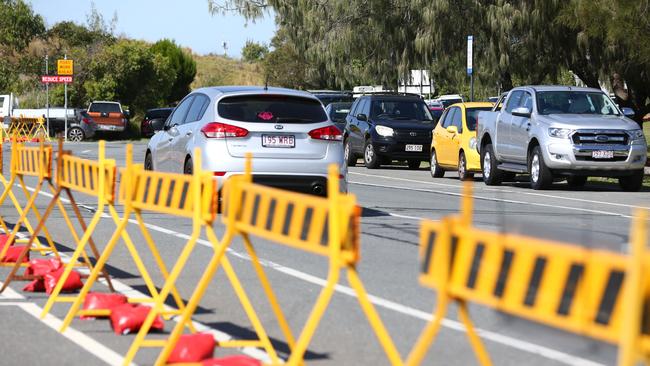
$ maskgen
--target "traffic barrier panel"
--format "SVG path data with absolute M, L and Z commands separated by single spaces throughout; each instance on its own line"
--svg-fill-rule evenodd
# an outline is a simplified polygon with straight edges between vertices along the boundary
M 21 117 L 10 117 L 10 123 L 8 129 L 3 133 L 6 139 L 12 138 L 17 140 L 19 142 L 27 142 L 50 141 L 49 135 L 45 125 L 45 119 L 41 117 L 36 118 L 20 116 Z
M 71 262 L 67 264 L 62 278 L 45 305 L 41 317 L 45 316 L 56 302 L 70 302 L 71 306 L 61 325 L 60 332 L 65 331 L 76 316 L 90 317 L 95 316 L 110 316 L 110 309 L 100 309 L 86 310 L 80 309 L 86 297 L 101 274 L 105 273 L 105 266 L 120 238 L 126 247 L 150 294 L 154 298 L 158 295 L 158 291 L 133 241 L 127 231 L 126 227 L 135 208 L 129 198 L 124 203 L 124 214 L 121 218 L 115 208 L 116 200 L 116 176 L 117 172 L 114 161 L 105 159 L 104 149 L 100 147 L 100 152 L 96 178 L 97 186 L 98 207 L 76 249 L 71 258 Z M 115 231 L 99 256 L 88 277 L 85 284 L 78 294 L 66 297 L 61 295 L 61 286 L 70 274 L 73 267 L 72 262 L 77 261 L 82 254 L 100 220 L 104 214 L 106 207 L 116 227 Z M 139 222 L 149 248 L 162 274 L 166 278 L 167 270 L 154 243 L 146 230 L 139 212 L 136 208 L 136 216 Z M 122 175 L 123 187 L 138 187 L 138 182 L 132 180 L 131 170 L 127 168 Z M 79 191 L 91 192 L 88 186 L 78 180 L 79 174 L 69 184 Z M 126 149 L 127 153 L 127 167 L 132 167 L 132 145 L 128 144 Z M 129 303 L 152 303 L 152 298 L 129 298 Z M 174 297 L 178 305 L 182 307 L 182 301 L 174 288 Z
M 225 250 L 214 232 L 213 223 L 216 218 L 217 202 L 216 182 L 210 173 L 202 171 L 200 153 L 196 151 L 194 157 L 193 176 L 143 171 L 139 166 L 132 169 L 140 184 L 132 187 L 133 202 L 140 210 L 148 208 L 181 217 L 192 218 L 193 226 L 192 234 L 183 248 L 158 297 L 154 299 L 153 311 L 149 315 L 133 342 L 124 359 L 124 365 L 129 365 L 142 347 L 163 347 L 170 341 L 160 339 L 150 340 L 145 338 L 158 315 L 170 314 L 165 308 L 165 302 L 187 262 L 199 238 L 203 231 L 216 252 Z M 224 268 L 232 286 L 237 294 L 258 338 L 254 340 L 234 340 L 222 343 L 222 347 L 235 347 L 250 346 L 263 348 L 273 357 L 277 357 L 270 340 L 241 284 L 228 260 L 223 258 Z M 176 327 L 181 331 L 186 327 L 193 331 L 191 316 L 179 320 Z M 156 186 L 155 191 L 160 191 L 160 198 L 147 197 L 143 192 Z M 188 312 L 186 308 L 179 308 L 181 315 Z
M 0 197 L 0 206 L 9 196 L 19 216 L 12 229 L 8 229 L 5 220 L 0 216 L 1 225 L 7 237 L 7 244 L 0 252 L 0 258 L 4 257 L 12 244 L 20 242 L 29 242 L 31 246 L 27 247 L 29 251 L 37 251 L 42 253 L 50 251 L 58 258 L 58 253 L 47 228 L 42 228 L 47 242 L 47 246 L 43 245 L 35 234 L 28 217 L 31 211 L 39 222 L 43 218 L 35 204 L 36 199 L 46 185 L 53 189 L 52 176 L 52 147 L 41 142 L 38 147 L 28 146 L 14 141 L 12 148 L 10 178 L 7 182 L 3 177 L 4 192 Z M 17 180 L 27 200 L 24 208 L 19 204 L 12 190 Z M 25 182 L 25 177 L 37 177 L 37 182 L 31 193 Z M 16 238 L 22 227 L 26 227 L 31 237 L 27 239 Z M 0 266 L 14 266 L 14 263 L 0 262 Z M 22 267 L 28 263 L 20 263 Z
M 438 305 L 433 319 L 426 327 L 407 360 L 408 365 L 419 365 L 437 334 L 450 302 L 456 302 L 459 307 L 459 317 L 466 327 L 468 338 L 481 365 L 490 365 L 491 361 L 474 328 L 467 307 L 468 302 L 480 304 L 508 314 L 521 317 L 563 330 L 621 346 L 620 365 L 633 365 L 637 359 L 650 356 L 650 308 L 650 283 L 645 280 L 650 273 L 650 257 L 647 252 L 646 213 L 641 211 L 637 213 L 631 234 L 634 249 L 630 255 L 588 248 L 577 245 L 479 229 L 471 226 L 471 211 L 464 210 L 462 218 L 446 218 L 439 222 L 422 221 L 420 242 L 421 272 L 420 280 L 422 284 L 436 290 L 438 294 Z M 468 201 L 471 194 L 465 194 L 464 201 Z M 471 203 L 465 203 L 465 207 L 471 208 Z
M 56 177 L 52 196 L 42 216 L 28 241 L 25 249 L 8 275 L 0 289 L 0 293 L 4 291 L 13 280 L 33 280 L 43 277 L 26 274 L 22 276 L 17 275 L 23 257 L 27 255 L 27 248 L 31 247 L 39 234 L 46 226 L 48 220 L 54 208 L 58 207 L 74 241 L 75 247 L 80 246 L 80 238 L 74 225 L 71 220 L 61 199 L 62 194 L 65 193 L 83 234 L 87 229 L 86 223 L 77 205 L 72 191 L 76 191 L 96 197 L 100 194 L 98 187 L 100 171 L 100 163 L 72 156 L 69 151 L 63 151 L 63 140 L 59 139 Z M 105 161 L 104 166 L 104 174 L 107 180 L 114 181 L 116 172 L 114 161 Z M 92 263 L 85 249 L 80 251 L 83 261 L 74 265 L 83 266 L 92 269 Z M 94 257 L 99 258 L 99 253 L 91 235 L 88 237 L 88 245 Z M 105 195 L 112 196 L 113 184 L 105 185 Z M 104 271 L 103 276 L 111 290 L 114 291 L 109 275 Z M 104 142 L 100 141 L 99 145 L 100 155 L 104 156 Z M 58 254 L 55 250 L 55 256 L 60 259 Z
M 303 365 L 304 354 L 327 308 L 340 278 L 341 271 L 345 269 L 350 284 L 358 298 L 360 305 L 388 358 L 392 364 L 401 364 L 401 359 L 392 341 L 367 295 L 355 266 L 359 259 L 359 211 L 354 196 L 340 194 L 338 168 L 334 165 L 329 168 L 328 198 L 318 197 L 281 190 L 252 183 L 250 153 L 247 165 L 247 174 L 230 178 L 224 187 L 224 220 L 226 231 L 220 245 L 214 245 L 214 252 L 209 264 L 190 299 L 178 325 L 173 330 L 155 364 L 165 364 L 183 331 L 181 324 L 191 319 L 217 269 L 222 266 L 232 282 L 241 287 L 224 253 L 235 237 L 241 236 L 255 271 L 291 351 L 287 365 Z M 321 292 L 298 339 L 295 340 L 250 239 L 250 235 L 269 240 L 275 243 L 328 258 L 329 262 L 329 272 L 327 283 Z M 272 348 L 267 353 L 273 365 L 283 363 Z M 249 344 L 240 342 L 231 346 L 244 346 Z M 242 305 L 246 308 L 245 301 L 239 296 Z M 230 346 L 226 343 L 220 343 L 220 347 Z M 261 322 L 256 327 L 263 329 Z

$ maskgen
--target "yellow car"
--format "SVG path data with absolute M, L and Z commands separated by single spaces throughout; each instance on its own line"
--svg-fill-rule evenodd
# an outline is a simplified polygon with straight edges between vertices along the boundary
M 476 128 L 479 111 L 491 111 L 493 103 L 481 102 L 473 102 L 471 103 L 458 103 L 447 108 L 433 131 L 433 138 L 431 152 L 431 175 L 436 178 L 443 177 L 446 170 L 457 170 L 460 180 L 471 179 L 475 173 L 481 172 L 480 157 L 477 151 Z

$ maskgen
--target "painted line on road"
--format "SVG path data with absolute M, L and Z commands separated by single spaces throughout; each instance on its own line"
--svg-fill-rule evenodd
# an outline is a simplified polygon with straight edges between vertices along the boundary
M 629 218 L 633 218 L 633 216 L 605 211 L 574 207 L 530 202 L 514 200 L 480 196 L 474 195 L 473 198 L 479 200 L 508 203 L 515 204 L 536 206 L 540 207 L 555 208 L 574 211 L 586 212 L 618 217 Z M 460 197 L 465 196 L 462 193 L 448 192 L 422 188 L 415 188 L 395 186 L 360 182 L 350 181 L 349 183 L 358 185 L 392 189 L 422 192 Z
M 24 311 L 74 343 L 96 357 L 110 365 L 114 365 L 118 366 L 124 364 L 124 358 L 116 352 L 83 333 L 71 327 L 68 328 L 65 333 L 59 333 L 58 330 L 62 324 L 62 320 L 48 313 L 44 319 L 40 319 L 40 315 L 42 311 L 41 307 L 34 303 L 28 302 L 0 302 L 0 306 L 15 306 L 20 308 Z M 133 362 L 131 365 L 135 365 Z
M 554 198 L 579 202 L 599 204 L 630 208 L 639 208 L 650 209 L 650 206 L 642 206 L 600 201 L 552 195 L 543 193 L 538 193 L 522 191 L 516 191 L 493 188 L 479 188 L 482 190 L 507 193 L 511 193 L 552 198 Z M 440 183 L 428 181 L 423 181 L 412 179 L 369 174 L 350 172 L 348 174 L 356 175 L 375 178 L 382 178 L 392 180 L 396 180 L 429 185 L 435 185 L 460 189 L 462 189 L 462 185 L 457 185 Z
M 544 346 L 514 338 L 498 333 L 479 328 L 475 328 L 482 338 L 502 345 L 568 365 L 581 366 L 605 366 L 602 364 Z M 432 314 L 373 295 L 369 294 L 370 301 L 376 306 L 390 310 L 409 316 L 427 321 L 432 318 Z M 322 287 L 326 285 L 326 280 L 292 268 L 284 266 L 274 262 L 260 258 L 261 265 L 287 275 Z M 165 234 L 188 240 L 191 236 L 158 226 L 146 223 L 146 228 Z M 454 330 L 464 332 L 465 328 L 460 322 L 445 318 L 442 323 L 444 327 Z M 335 291 L 356 298 L 356 294 L 352 288 L 337 284 Z M 227 252 L 236 257 L 250 261 L 250 257 L 246 254 L 228 248 Z M 213 244 L 204 239 L 200 239 L 196 242 L 211 249 Z M 130 223 L 137 225 L 137 220 L 130 219 Z M 109 214 L 103 214 L 102 218 L 110 218 Z M 39 192 L 42 194 L 52 196 L 46 192 Z

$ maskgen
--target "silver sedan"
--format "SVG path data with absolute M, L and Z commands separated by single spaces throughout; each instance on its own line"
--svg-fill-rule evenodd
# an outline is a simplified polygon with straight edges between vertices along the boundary
M 243 173 L 246 152 L 253 153 L 253 180 L 262 184 L 318 195 L 326 195 L 327 170 L 330 163 L 339 166 L 339 177 L 341 190 L 347 192 L 347 168 L 343 161 L 342 133 L 329 119 L 320 101 L 309 93 L 290 89 L 237 86 L 231 87 L 208 87 L 195 90 L 181 101 L 167 120 L 162 130 L 157 132 L 149 142 L 145 158 L 145 168 L 152 170 L 191 173 L 194 149 L 200 148 L 203 169 L 212 172 L 220 185 L 230 176 Z

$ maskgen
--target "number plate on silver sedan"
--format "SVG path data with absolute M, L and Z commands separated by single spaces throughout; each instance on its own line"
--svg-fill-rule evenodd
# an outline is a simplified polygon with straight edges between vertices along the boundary
M 262 135 L 262 146 L 270 148 L 291 148 L 295 147 L 295 135 Z
M 422 152 L 423 145 L 416 145 L 408 144 L 406 145 L 405 146 L 405 151 L 410 152 Z
M 613 151 L 609 151 L 602 150 L 598 151 L 593 151 L 592 154 L 592 158 L 597 159 L 610 159 L 614 157 L 614 153 Z

